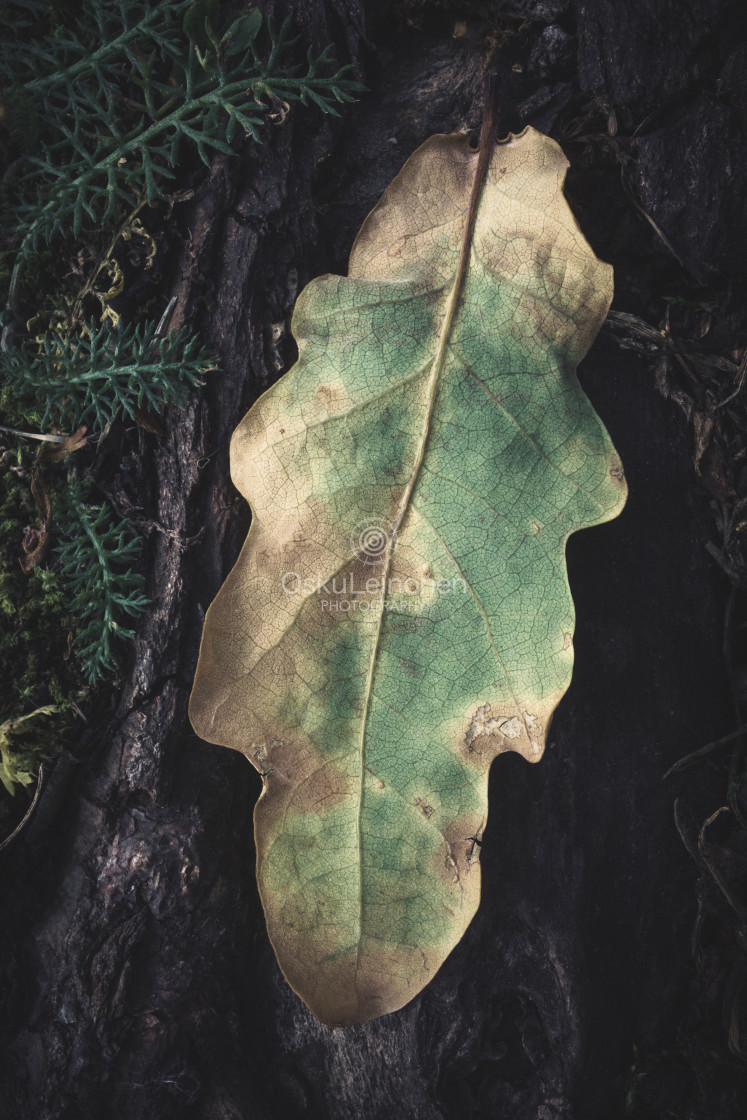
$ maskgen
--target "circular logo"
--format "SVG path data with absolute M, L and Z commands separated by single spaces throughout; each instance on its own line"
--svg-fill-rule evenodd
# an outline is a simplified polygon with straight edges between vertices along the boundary
M 351 545 L 353 549 L 361 558 L 365 564 L 376 564 L 384 559 L 390 541 L 394 541 L 397 533 L 391 523 L 385 518 L 377 518 L 371 517 L 358 522 L 351 533 Z

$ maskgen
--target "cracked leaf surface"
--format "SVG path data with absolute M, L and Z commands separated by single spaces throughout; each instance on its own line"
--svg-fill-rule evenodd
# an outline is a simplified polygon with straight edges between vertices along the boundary
M 549 718 L 571 680 L 574 613 L 565 571 L 564 546 L 571 531 L 615 517 L 626 499 L 622 468 L 606 431 L 577 382 L 575 369 L 602 325 L 612 296 L 612 269 L 593 256 L 561 193 L 567 162 L 556 142 L 530 129 L 495 146 L 476 182 L 478 158 L 463 135 L 434 136 L 412 156 L 363 225 L 352 251 L 348 277 L 322 276 L 301 292 L 292 321 L 300 356 L 295 366 L 256 402 L 232 437 L 232 476 L 253 509 L 253 523 L 238 562 L 208 612 L 190 707 L 192 723 L 202 738 L 243 751 L 263 774 L 264 788 L 255 811 L 259 886 L 273 945 L 287 980 L 321 1020 L 341 1026 L 399 1009 L 428 982 L 468 926 L 479 902 L 479 839 L 486 820 L 488 767 L 496 754 L 511 749 L 536 762 L 543 751 Z

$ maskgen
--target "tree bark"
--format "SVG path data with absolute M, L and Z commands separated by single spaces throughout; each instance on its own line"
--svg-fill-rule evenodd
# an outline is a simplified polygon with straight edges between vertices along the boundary
M 352 240 L 365 215 L 413 149 L 433 133 L 478 127 L 485 70 L 498 73 L 501 134 L 531 122 L 562 141 L 572 164 L 566 193 L 596 254 L 616 265 L 616 307 L 657 323 L 678 290 L 719 292 L 711 330 L 724 347 L 744 344 L 747 40 L 744 16 L 726 0 L 521 0 L 449 7 L 424 1 L 302 0 L 294 9 L 303 44 L 335 44 L 339 61 L 352 61 L 370 90 L 336 122 L 300 108 L 237 158 L 219 157 L 177 220 L 183 240 L 173 269 L 174 327 L 189 322 L 217 357 L 219 369 L 183 412 L 168 413 L 164 438 L 140 430 L 137 448 L 119 465 L 112 493 L 139 506 L 147 540 L 150 611 L 142 622 L 113 717 L 60 755 L 27 828 L 0 856 L 2 899 L 2 1120 L 291 1120 L 302 1117 L 584 1120 L 625 1116 L 735 1117 L 744 1113 L 746 1082 L 736 1063 L 700 1084 L 698 1054 L 721 1037 L 720 1003 L 706 994 L 692 952 L 700 873 L 674 825 L 675 796 L 685 837 L 725 797 L 722 755 L 662 782 L 662 774 L 683 755 L 731 731 L 735 723 L 722 652 L 726 580 L 704 546 L 713 534 L 707 499 L 698 488 L 686 416 L 657 391 L 651 360 L 601 336 L 581 370 L 583 383 L 621 453 L 632 492 L 619 520 L 572 537 L 567 554 L 577 616 L 574 682 L 553 723 L 550 748 L 535 768 L 508 754 L 490 773 L 491 818 L 482 844 L 483 902 L 466 936 L 425 991 L 402 1011 L 362 1026 L 338 1030 L 319 1025 L 282 979 L 267 939 L 254 876 L 252 811 L 261 781 L 244 757 L 197 740 L 185 716 L 204 612 L 235 559 L 250 518 L 228 474 L 228 438 L 249 405 L 294 359 L 288 324 L 297 290 L 322 271 L 344 272 Z

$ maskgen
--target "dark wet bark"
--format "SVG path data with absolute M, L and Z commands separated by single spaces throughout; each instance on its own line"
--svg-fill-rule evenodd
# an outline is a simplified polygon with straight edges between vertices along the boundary
M 657 393 L 651 361 L 601 336 L 581 370 L 584 384 L 622 454 L 632 492 L 620 519 L 572 538 L 568 566 L 578 612 L 575 680 L 553 723 L 550 750 L 536 768 L 511 755 L 498 759 L 491 776 L 491 819 L 482 846 L 483 903 L 467 935 L 423 994 L 401 1012 L 364 1026 L 337 1031 L 319 1025 L 287 987 L 273 959 L 256 891 L 251 816 L 261 782 L 244 757 L 197 740 L 185 717 L 204 611 L 233 562 L 249 521 L 228 476 L 227 439 L 253 398 L 294 358 L 286 327 L 297 289 L 321 271 L 343 271 L 352 239 L 366 213 L 415 146 L 433 133 L 478 125 L 485 64 L 498 73 L 502 133 L 532 122 L 561 140 L 572 163 L 567 195 L 597 253 L 616 267 L 616 307 L 658 323 L 666 296 L 690 289 L 715 294 L 712 334 L 722 348 L 744 344 L 747 38 L 742 6 L 721 0 L 511 0 L 501 5 L 300 0 L 295 9 L 304 39 L 356 62 L 371 92 L 334 123 L 302 110 L 235 161 L 221 158 L 176 219 L 184 238 L 173 267 L 174 325 L 189 321 L 218 356 L 221 368 L 184 413 L 170 412 L 163 439 L 144 432 L 113 478 L 111 492 L 142 507 L 153 609 L 141 627 L 115 716 L 60 757 L 24 834 L 0 854 L 2 901 L 2 1120 L 265 1120 L 311 1117 L 597 1120 L 629 1116 L 727 1118 L 744 1115 L 745 1082 L 723 1041 L 724 978 L 703 979 L 692 952 L 699 874 L 674 825 L 673 801 L 679 795 L 686 836 L 725 798 L 723 755 L 663 782 L 662 773 L 682 755 L 731 730 L 735 722 L 721 653 L 726 581 L 704 546 L 713 534 L 709 506 L 693 470 L 691 438 L 684 413 Z M 466 35 L 452 38 L 455 18 L 466 21 Z

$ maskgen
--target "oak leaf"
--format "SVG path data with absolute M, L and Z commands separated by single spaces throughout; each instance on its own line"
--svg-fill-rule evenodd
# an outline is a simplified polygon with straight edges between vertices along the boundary
M 208 612 L 190 709 L 193 726 L 204 739 L 241 750 L 263 774 L 264 788 L 255 812 L 259 885 L 271 939 L 286 978 L 319 1019 L 336 1026 L 362 1021 L 400 1008 L 430 980 L 474 916 L 479 901 L 479 841 L 486 821 L 488 770 L 493 757 L 510 749 L 535 762 L 542 754 L 551 715 L 571 680 L 574 613 L 563 557 L 570 532 L 615 517 L 625 500 L 621 462 L 574 374 L 609 310 L 613 270 L 593 255 L 562 195 L 567 162 L 556 142 L 529 129 L 475 152 L 464 135 L 435 135 L 411 157 L 365 222 L 352 249 L 348 277 L 321 276 L 300 293 L 291 325 L 300 350 L 296 365 L 255 403 L 232 437 L 231 474 L 253 509 L 253 522 L 240 558 Z

